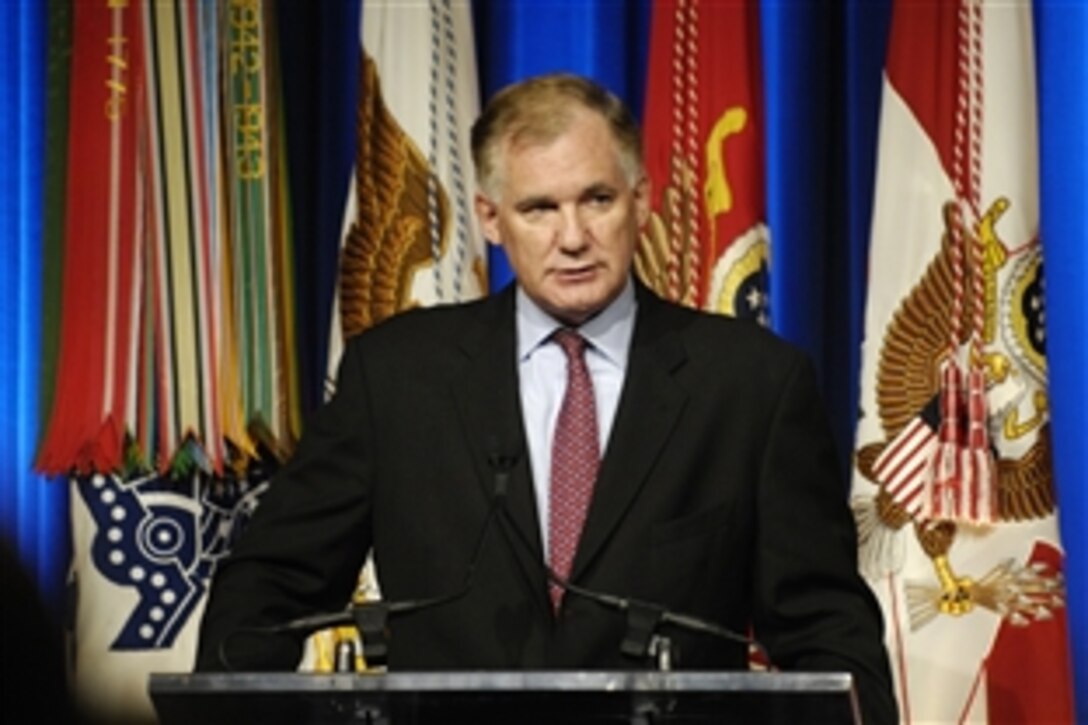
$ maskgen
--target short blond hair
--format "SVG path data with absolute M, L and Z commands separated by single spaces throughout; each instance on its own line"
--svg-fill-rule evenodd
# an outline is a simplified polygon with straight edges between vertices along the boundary
M 472 154 L 478 186 L 488 196 L 495 197 L 501 185 L 501 159 L 506 143 L 547 143 L 557 138 L 569 127 L 577 109 L 582 108 L 598 114 L 606 121 L 617 147 L 620 164 L 632 185 L 642 175 L 643 163 L 641 133 L 633 114 L 619 98 L 602 86 L 586 78 L 571 74 L 549 74 L 530 78 L 506 87 L 493 96 L 473 126 L 471 133 Z

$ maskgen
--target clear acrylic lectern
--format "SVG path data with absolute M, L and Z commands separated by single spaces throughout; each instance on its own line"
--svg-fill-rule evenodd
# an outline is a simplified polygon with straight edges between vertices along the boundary
M 841 673 L 714 672 L 684 671 L 462 671 L 454 672 L 400 672 L 377 674 L 234 673 L 152 674 L 148 686 L 162 725 L 210 725 L 248 723 L 419 725 L 437 723 L 568 724 L 626 723 L 649 725 L 660 723 L 833 723 L 853 725 L 860 721 L 851 675 Z

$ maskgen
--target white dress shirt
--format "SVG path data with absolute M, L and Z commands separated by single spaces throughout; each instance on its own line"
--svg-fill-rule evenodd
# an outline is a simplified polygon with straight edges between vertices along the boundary
M 544 550 L 548 550 L 549 491 L 552 447 L 555 426 L 567 384 L 567 358 L 559 345 L 550 339 L 551 334 L 563 325 L 546 313 L 518 287 L 516 298 L 517 363 L 520 397 Z M 600 439 L 599 448 L 603 458 L 616 412 L 626 372 L 630 344 L 634 328 L 636 305 L 632 281 L 629 277 L 625 287 L 611 304 L 577 329 L 587 341 L 586 361 L 593 383 Z

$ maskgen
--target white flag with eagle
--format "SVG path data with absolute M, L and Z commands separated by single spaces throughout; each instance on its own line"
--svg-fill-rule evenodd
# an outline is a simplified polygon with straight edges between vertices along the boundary
M 475 181 L 470 148 L 470 128 L 480 109 L 471 6 L 467 0 L 431 0 L 407 3 L 396 0 L 365 0 L 362 10 L 360 75 L 356 162 L 345 211 L 343 245 L 329 348 L 330 380 L 334 380 L 344 341 L 396 313 L 414 307 L 463 301 L 483 296 L 488 290 L 485 245 L 472 210 Z M 336 653 L 338 642 L 352 642 L 350 649 L 359 652 L 359 642 L 352 628 L 318 633 L 312 638 L 301 668 L 328 671 L 346 663 Z M 359 578 L 356 601 L 380 597 L 378 583 L 369 564 Z M 362 656 L 355 657 L 354 668 L 365 666 Z
M 470 128 L 480 109 L 470 4 L 465 0 L 436 0 L 408 3 L 392 0 L 366 0 L 362 8 L 360 84 L 355 168 L 345 212 L 345 228 L 329 361 L 334 371 L 345 339 L 402 310 L 417 306 L 463 301 L 486 293 L 485 245 L 473 213 L 475 179 L 470 150 Z
M 1072 722 L 1072 697 L 1060 545 L 1049 436 L 1042 248 L 1040 244 L 1034 48 L 1031 4 L 962 1 L 943 3 L 895 2 L 884 82 L 861 379 L 861 416 L 857 430 L 852 502 L 859 524 L 861 566 L 885 611 L 887 638 L 903 722 Z

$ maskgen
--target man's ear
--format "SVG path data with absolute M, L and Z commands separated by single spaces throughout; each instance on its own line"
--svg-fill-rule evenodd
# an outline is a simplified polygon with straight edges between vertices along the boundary
M 481 192 L 476 192 L 474 199 L 475 211 L 482 231 L 487 241 L 492 244 L 501 246 L 502 242 L 498 219 L 498 205 Z
M 651 195 L 651 183 L 647 174 L 643 173 L 636 183 L 633 189 L 633 193 L 636 210 L 636 215 L 640 229 L 644 227 L 650 217 L 651 211 L 650 201 Z

